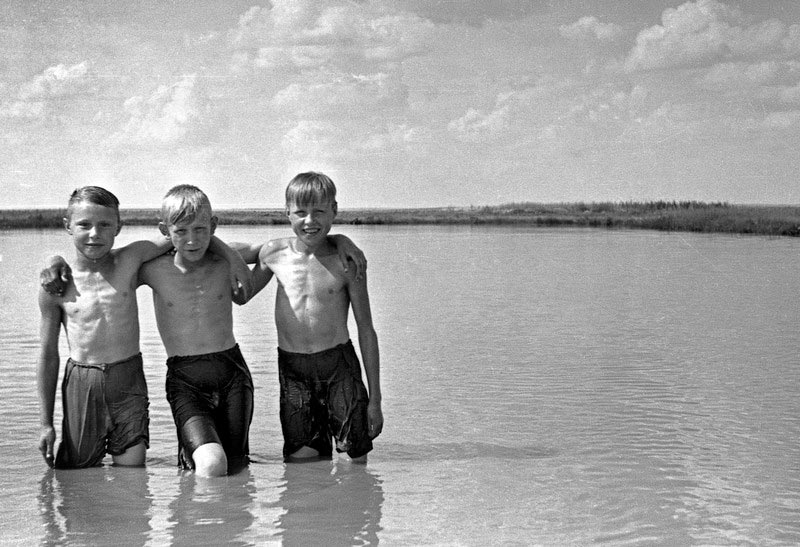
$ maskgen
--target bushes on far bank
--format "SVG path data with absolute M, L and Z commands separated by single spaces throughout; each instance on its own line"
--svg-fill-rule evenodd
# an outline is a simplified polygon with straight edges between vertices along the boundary
M 651 202 L 586 202 L 543 204 L 526 202 L 505 204 L 496 206 L 388 209 L 341 209 L 336 223 L 359 225 L 459 224 L 557 226 L 620 228 L 766 235 L 771 236 L 800 236 L 800 207 L 786 206 L 754 206 L 688 201 L 655 201 Z M 0 228 L 57 228 L 62 226 L 63 209 L 43 209 L 39 210 L 0 210 Z M 222 224 L 263 225 L 287 224 L 283 209 L 237 209 L 216 211 Z M 120 211 L 124 225 L 157 225 L 159 212 L 153 209 L 124 209 Z

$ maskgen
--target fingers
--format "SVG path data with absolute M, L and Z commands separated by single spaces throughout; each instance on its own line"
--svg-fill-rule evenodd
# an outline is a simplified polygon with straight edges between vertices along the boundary
M 46 463 L 50 468 L 54 468 L 54 457 L 52 444 L 44 442 L 40 444 L 40 451 Z

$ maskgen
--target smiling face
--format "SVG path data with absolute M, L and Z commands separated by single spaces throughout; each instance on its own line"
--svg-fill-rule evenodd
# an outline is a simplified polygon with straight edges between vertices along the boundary
M 84 258 L 95 262 L 107 256 L 113 247 L 115 239 L 121 228 L 117 211 L 113 208 L 85 201 L 81 201 L 71 206 L 71 213 L 69 217 L 64 219 L 64 225 L 68 233 L 72 236 L 78 259 Z
M 176 251 L 176 257 L 180 260 L 194 263 L 200 261 L 205 255 L 217 224 L 217 218 L 207 210 L 200 210 L 191 221 L 167 225 L 160 223 L 161 232 L 169 237 Z
M 326 241 L 327 235 L 331 228 L 337 213 L 337 204 L 327 201 L 323 203 L 291 203 L 287 205 L 287 215 L 290 221 L 292 229 L 300 242 L 310 249 L 314 249 Z

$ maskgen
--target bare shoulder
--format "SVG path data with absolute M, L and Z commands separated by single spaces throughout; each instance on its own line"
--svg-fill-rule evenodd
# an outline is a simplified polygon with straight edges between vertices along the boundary
M 263 245 L 259 254 L 259 258 L 262 263 L 268 263 L 278 259 L 286 251 L 291 249 L 291 241 L 294 239 L 290 237 L 274 239 L 268 241 Z
M 172 253 L 163 255 L 143 263 L 138 269 L 140 280 L 147 284 L 149 284 L 154 281 L 159 277 L 164 275 L 173 265 L 174 257 Z

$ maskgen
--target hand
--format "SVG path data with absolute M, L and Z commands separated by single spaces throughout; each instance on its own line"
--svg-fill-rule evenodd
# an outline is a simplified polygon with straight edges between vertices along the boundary
M 337 252 L 345 271 L 349 271 L 350 261 L 355 269 L 355 278 L 358 282 L 363 278 L 367 268 L 367 260 L 363 252 L 348 238 L 342 236 L 336 238 Z
M 243 261 L 236 261 L 230 265 L 229 277 L 234 297 L 233 300 L 238 304 L 243 304 L 247 302 L 252 292 L 252 280 L 251 271 Z
M 42 426 L 40 434 L 39 449 L 45 461 L 50 468 L 54 468 L 54 448 L 56 436 L 53 426 Z
M 40 273 L 40 282 L 45 291 L 50 294 L 59 296 L 63 296 L 72 277 L 71 267 L 62 260 L 49 264 L 51 265 L 44 269 Z
M 382 432 L 383 426 L 383 417 L 380 403 L 370 401 L 367 408 L 369 437 L 372 439 L 376 438 Z

